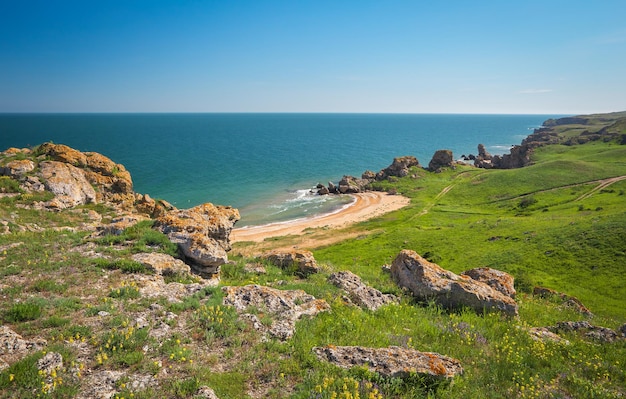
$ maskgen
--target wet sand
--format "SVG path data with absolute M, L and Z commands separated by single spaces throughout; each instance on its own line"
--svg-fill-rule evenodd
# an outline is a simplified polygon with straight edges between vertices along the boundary
M 386 213 L 402 208 L 410 203 L 410 199 L 399 195 L 392 195 L 382 192 L 371 191 L 357 194 L 353 194 L 355 201 L 340 211 L 332 214 L 322 215 L 316 217 L 266 225 L 237 228 L 232 231 L 230 237 L 232 243 L 246 241 L 259 242 L 271 237 L 302 234 L 306 229 L 323 228 L 337 228 L 346 227 L 352 224 L 380 216 Z

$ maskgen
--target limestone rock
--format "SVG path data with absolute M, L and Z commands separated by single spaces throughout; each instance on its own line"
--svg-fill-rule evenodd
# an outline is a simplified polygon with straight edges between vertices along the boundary
M 286 270 L 293 271 L 297 274 L 303 276 L 319 272 L 319 267 L 312 253 L 307 250 L 292 250 L 290 251 L 274 251 L 263 256 L 263 258 L 276 266 Z
M 409 168 L 414 167 L 418 167 L 420 166 L 419 162 L 416 157 L 412 156 L 405 156 L 401 157 L 394 158 L 394 159 L 391 165 L 376 174 L 376 180 L 383 180 L 391 176 L 400 177 L 406 177 L 409 173 Z
M 393 261 L 391 269 L 392 277 L 399 286 L 408 289 L 418 300 L 434 300 L 439 304 L 447 308 L 467 307 L 479 312 L 496 310 L 510 316 L 516 316 L 518 312 L 517 304 L 513 299 L 492 288 L 486 284 L 472 279 L 466 276 L 459 276 L 449 271 L 443 269 L 439 266 L 426 260 L 413 251 L 403 250 Z
M 562 293 L 556 291 L 549 288 L 543 287 L 534 287 L 533 292 L 533 296 L 538 296 L 543 298 L 556 297 L 560 298 L 565 306 L 572 308 L 580 313 L 587 315 L 592 315 L 592 313 L 578 298 Z
M 191 266 L 194 271 L 207 278 L 214 278 L 218 276 L 220 266 L 227 262 L 227 251 L 231 250 L 229 236 L 235 223 L 240 219 L 238 210 L 231 207 L 217 206 L 210 203 L 206 203 L 189 209 L 183 210 L 176 209 L 166 213 L 156 219 L 155 227 L 168 236 L 170 240 L 178 245 L 185 258 L 185 262 Z
M 475 268 L 464 272 L 460 275 L 465 275 L 477 281 L 485 283 L 500 292 L 512 298 L 515 298 L 516 292 L 514 285 L 514 278 L 509 273 L 486 267 L 481 267 L 479 268 Z
M 36 151 L 43 158 L 49 158 L 55 161 L 76 167 L 83 171 L 85 177 L 91 185 L 97 188 L 97 198 L 95 202 L 107 202 L 124 205 L 128 207 L 132 206 L 134 202 L 134 196 L 132 180 L 130 174 L 123 165 L 115 163 L 110 159 L 98 153 L 92 152 L 82 152 L 60 144 L 45 143 L 38 147 Z
M 177 259 L 167 254 L 154 252 L 156 253 L 138 253 L 133 255 L 132 259 L 137 262 L 141 263 L 148 268 L 152 270 L 159 275 L 185 274 L 191 271 L 189 266 L 179 259 Z
M 542 327 L 534 327 L 529 329 L 529 333 L 531 338 L 537 341 L 547 342 L 562 343 L 568 345 L 569 341 L 552 332 L 548 328 Z
M 44 181 L 45 188 L 54 194 L 57 201 L 52 202 L 52 206 L 62 209 L 90 203 L 97 203 L 95 190 L 87 179 L 83 170 L 69 164 L 55 161 L 45 161 L 40 163 L 41 175 Z
M 231 286 L 222 288 L 224 295 L 224 305 L 234 306 L 238 313 L 247 315 L 256 321 L 253 325 L 258 329 L 282 340 L 286 340 L 294 335 L 296 321 L 305 315 L 314 316 L 323 311 L 329 311 L 330 307 L 326 301 L 314 297 L 301 290 L 280 290 L 258 285 L 246 285 L 248 286 L 235 287 Z M 268 328 L 259 322 L 257 317 L 248 313 L 251 307 L 272 317 L 272 323 Z
M 360 277 L 349 271 L 344 271 L 340 272 L 334 273 L 328 278 L 331 283 L 347 292 L 351 301 L 359 306 L 363 307 L 370 310 L 375 310 L 386 304 L 397 302 L 397 298 L 393 295 L 389 294 L 384 294 L 377 290 L 364 284 Z
M 31 172 L 35 169 L 35 164 L 32 160 L 24 159 L 22 160 L 16 160 L 8 162 L 4 167 L 0 167 L 0 175 L 5 175 L 10 177 L 15 178 L 19 177 Z
M 200 397 L 206 399 L 219 399 L 219 398 L 211 388 L 207 386 L 201 386 L 198 390 L 195 396 Z
M 586 321 L 579 321 L 575 322 L 571 321 L 566 321 L 562 322 L 558 322 L 556 326 L 547 327 L 547 329 L 554 333 L 563 332 L 570 332 L 581 333 L 588 338 L 603 343 L 611 343 L 623 338 L 615 331 L 605 327 L 595 326 Z
M 0 328 L 0 370 L 7 367 L 14 362 L 22 358 L 32 351 L 40 350 L 46 345 L 46 341 L 42 339 L 38 339 L 33 341 L 29 341 L 22 338 L 22 336 L 16 333 L 7 326 L 2 325 Z
M 365 367 L 386 377 L 403 378 L 415 373 L 440 378 L 450 378 L 463 373 L 463 369 L 458 360 L 432 352 L 424 352 L 392 346 L 387 348 L 369 348 L 353 346 L 334 346 L 312 348 L 314 352 L 320 360 L 326 361 L 343 368 L 349 369 L 353 367 Z
M 112 219 L 111 223 L 97 226 L 95 236 L 115 235 L 118 236 L 122 234 L 127 229 L 137 224 L 140 220 L 144 220 L 144 218 L 135 216 L 127 215 Z
M 447 167 L 452 167 L 454 162 L 452 150 L 437 150 L 429 163 L 428 169 L 431 171 L 438 171 L 442 169 L 440 168 Z
M 49 375 L 55 370 L 59 370 L 63 368 L 63 360 L 62 355 L 56 352 L 47 352 L 42 359 L 37 360 L 37 368 L 43 372 L 47 375 Z

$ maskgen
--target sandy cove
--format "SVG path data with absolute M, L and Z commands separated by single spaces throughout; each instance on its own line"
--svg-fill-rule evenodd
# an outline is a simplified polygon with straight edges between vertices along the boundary
M 386 213 L 400 209 L 410 204 L 410 199 L 399 195 L 390 195 L 384 192 L 371 191 L 363 193 L 352 194 L 355 198 L 354 202 L 338 212 L 316 217 L 266 225 L 238 228 L 232 230 L 230 237 L 232 243 L 245 241 L 260 242 L 271 237 L 291 235 L 301 235 L 306 229 L 323 228 L 339 228 L 380 216 Z

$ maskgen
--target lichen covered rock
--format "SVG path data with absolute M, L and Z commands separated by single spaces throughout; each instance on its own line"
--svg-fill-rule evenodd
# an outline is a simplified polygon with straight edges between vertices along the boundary
M 328 281 L 347 292 L 350 300 L 357 305 L 370 310 L 375 310 L 384 305 L 397 302 L 397 298 L 393 295 L 389 294 L 384 294 L 377 290 L 364 284 L 360 277 L 349 271 L 341 271 L 343 272 L 332 273 Z
M 413 251 L 404 249 L 393 261 L 391 269 L 392 278 L 400 287 L 408 289 L 417 299 L 426 301 L 433 300 L 445 308 L 458 308 L 467 307 L 479 312 L 495 310 L 510 316 L 515 316 L 519 313 L 517 303 L 511 298 L 492 288 L 487 284 L 474 280 L 467 276 L 460 276 L 444 269 L 437 265 L 426 260 Z

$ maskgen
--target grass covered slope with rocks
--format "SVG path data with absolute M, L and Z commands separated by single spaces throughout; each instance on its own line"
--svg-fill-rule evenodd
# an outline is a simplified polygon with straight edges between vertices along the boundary
M 414 166 L 406 177 L 376 181 L 375 188 L 410 196 L 412 204 L 399 211 L 340 230 L 317 229 L 305 232 L 308 243 L 325 242 L 324 236 L 346 236 L 345 240 L 323 247 L 297 248 L 299 236 L 276 237 L 263 243 L 262 249 L 293 248 L 281 256 L 248 253 L 245 241 L 230 248 L 228 234 L 239 215 L 233 209 L 207 205 L 183 212 L 162 201 L 132 192 L 132 182 L 121 165 L 49 145 L 29 151 L 6 150 L 0 158 L 0 319 L 0 397 L 5 398 L 418 398 L 569 398 L 617 398 L 626 396 L 626 287 L 626 144 L 622 113 L 547 122 L 543 135 L 560 139 L 533 147 L 530 165 L 516 169 L 481 169 L 465 165 L 439 168 L 435 174 Z M 460 292 L 478 299 L 497 298 L 506 306 L 471 304 L 449 299 Z M 50 179 L 52 162 L 61 162 L 74 190 Z M 488 275 L 474 276 L 477 268 Z

